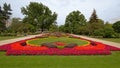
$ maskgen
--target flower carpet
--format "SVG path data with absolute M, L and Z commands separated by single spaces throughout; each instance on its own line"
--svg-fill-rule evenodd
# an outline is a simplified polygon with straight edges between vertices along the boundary
M 6 51 L 6 54 L 7 56 L 12 55 L 17 55 L 15 56 L 20 55 L 66 55 L 64 56 L 69 55 L 110 55 L 111 53 L 111 51 L 120 51 L 120 48 L 115 47 L 108 45 L 102 43 L 89 40 L 78 37 L 68 34 L 67 33 L 67 37 L 69 36 L 70 38 L 74 38 L 82 40 L 85 40 L 89 42 L 90 43 L 83 46 L 78 46 L 78 45 L 74 43 L 75 44 L 70 43 L 72 44 L 68 44 L 64 42 L 58 41 L 59 42 L 49 43 L 49 45 L 47 41 L 47 43 L 44 43 L 39 46 L 33 46 L 32 44 L 28 44 L 27 41 L 30 40 L 38 38 L 46 38 L 47 35 L 47 37 L 51 35 L 47 34 L 44 34 L 44 35 L 37 37 L 23 40 L 8 44 L 0 46 L 0 51 Z

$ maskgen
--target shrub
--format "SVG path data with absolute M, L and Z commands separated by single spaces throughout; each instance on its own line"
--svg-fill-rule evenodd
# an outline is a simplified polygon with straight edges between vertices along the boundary
M 115 33 L 113 29 L 114 28 L 106 27 L 104 29 L 104 33 L 103 37 L 106 38 L 111 38 L 115 37 L 115 35 L 114 37 Z
M 57 46 L 53 43 L 42 43 L 41 46 L 46 46 L 50 48 L 57 48 Z
M 98 29 L 94 31 L 94 35 L 97 36 L 103 36 L 104 34 L 104 33 L 103 29 Z
M 69 44 L 68 44 L 64 47 L 67 48 L 72 48 L 78 45 L 75 43 L 71 43 Z
M 112 26 L 115 32 L 120 33 L 120 21 L 118 21 L 114 23 L 113 26 Z
M 96 46 L 97 45 L 96 42 L 91 41 L 90 43 L 92 46 Z
M 21 46 L 26 46 L 28 44 L 25 42 L 20 43 Z

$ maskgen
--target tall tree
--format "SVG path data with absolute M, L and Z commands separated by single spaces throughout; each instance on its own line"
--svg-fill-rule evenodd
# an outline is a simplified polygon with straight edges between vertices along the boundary
M 96 13 L 96 10 L 94 9 L 89 21 L 89 23 L 93 24 L 91 23 L 97 23 L 98 21 L 98 17 Z
M 94 31 L 104 27 L 104 21 L 98 18 L 97 13 L 96 15 L 96 10 L 94 9 L 89 21 L 88 20 L 89 33 L 91 35 L 93 35 Z
M 0 34 L 5 28 L 5 24 L 3 20 L 4 20 L 3 15 L 3 11 L 0 5 Z
M 7 21 L 10 17 L 10 16 L 12 13 L 11 12 L 12 10 L 10 4 L 5 3 L 3 7 L 3 15 L 5 20 Z
M 65 23 L 65 31 L 71 33 L 77 33 L 79 27 L 86 25 L 86 20 L 83 14 L 79 11 L 74 11 L 70 13 L 69 14 L 66 18 Z
M 26 16 L 25 17 L 23 21 L 23 22 L 28 23 L 29 23 L 35 27 L 37 29 L 35 30 L 40 29 L 42 30 L 40 31 L 44 31 L 45 29 L 49 29 L 49 28 L 51 24 L 52 26 L 53 22 L 54 24 L 57 18 L 57 14 L 54 12 L 53 14 L 52 12 L 49 8 L 41 3 L 34 2 L 30 2 L 30 4 L 28 6 L 24 7 L 21 8 L 22 13 Z
M 3 6 L 3 9 L 0 5 L 0 30 L 1 32 L 5 30 L 6 29 L 6 25 L 8 20 L 8 18 L 9 20 L 11 13 L 12 15 L 11 10 L 12 12 L 10 4 L 5 3 Z

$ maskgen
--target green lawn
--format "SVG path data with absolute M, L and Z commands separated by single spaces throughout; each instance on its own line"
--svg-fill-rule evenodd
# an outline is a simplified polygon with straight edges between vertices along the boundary
M 120 66 L 120 52 L 113 52 L 112 55 L 102 56 L 7 56 L 3 55 L 6 53 L 4 52 L 0 52 L 0 68 L 119 68 Z
M 58 38 L 56 37 L 50 37 L 48 38 L 43 38 L 35 39 L 27 41 L 30 45 L 31 44 L 39 45 L 43 43 L 50 42 L 59 42 L 57 41 L 68 43 L 68 44 L 71 43 L 77 43 L 79 45 L 84 45 L 90 43 L 88 41 L 84 40 L 77 39 L 73 38 L 63 37 Z
M 101 39 L 114 42 L 120 43 L 120 38 L 99 38 Z
M 0 36 L 0 41 L 3 40 L 11 39 L 21 37 L 19 36 Z

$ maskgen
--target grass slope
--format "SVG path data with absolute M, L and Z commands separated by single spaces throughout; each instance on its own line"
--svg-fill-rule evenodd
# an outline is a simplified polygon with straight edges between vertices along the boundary
M 104 56 L 7 56 L 3 55 L 6 53 L 4 52 L 0 52 L 0 68 L 119 68 L 120 66 L 120 52 L 113 52 L 113 54 L 112 55 Z
M 21 36 L 0 36 L 0 41 L 10 39 L 17 38 Z
M 114 42 L 120 43 L 120 38 L 99 38 L 101 39 Z
M 57 37 L 50 37 L 48 38 L 42 38 L 31 40 L 28 41 L 29 45 L 30 44 L 40 45 L 41 43 L 52 42 L 57 42 L 58 41 L 68 43 L 77 43 L 79 45 L 83 45 L 88 44 L 88 41 L 78 39 L 65 37 L 55 38 Z

